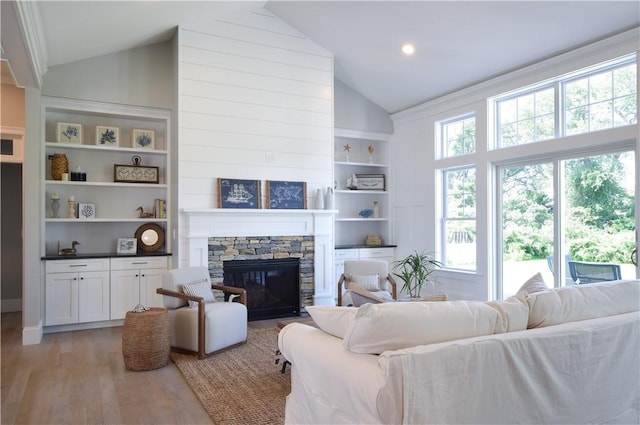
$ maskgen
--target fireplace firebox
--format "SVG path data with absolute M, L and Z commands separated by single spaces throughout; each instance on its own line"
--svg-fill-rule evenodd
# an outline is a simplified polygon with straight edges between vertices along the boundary
M 276 318 L 300 316 L 300 261 L 296 258 L 287 258 L 285 259 L 251 260 L 232 260 L 223 262 L 224 284 L 245 289 L 247 293 L 248 321 Z

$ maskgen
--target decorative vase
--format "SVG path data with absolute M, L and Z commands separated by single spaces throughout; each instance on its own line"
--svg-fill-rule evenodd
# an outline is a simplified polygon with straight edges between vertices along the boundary
M 325 196 L 325 200 L 324 205 L 325 203 L 325 209 L 329 210 L 333 210 L 334 208 L 334 199 L 333 188 L 331 187 L 327 187 Z
M 316 209 L 324 209 L 324 197 L 322 191 L 322 189 L 318 188 L 316 192 L 315 199 L 315 205 Z
M 53 199 L 51 199 L 51 203 L 52 215 L 53 218 L 59 218 L 58 213 L 59 215 L 59 210 L 60 204 L 59 199 L 55 198 Z
M 54 153 L 51 157 L 51 175 L 53 180 L 62 180 L 62 174 L 69 172 L 68 160 L 65 154 L 59 153 Z

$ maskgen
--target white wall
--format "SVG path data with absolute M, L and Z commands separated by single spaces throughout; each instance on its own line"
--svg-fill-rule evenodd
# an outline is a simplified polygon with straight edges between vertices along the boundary
M 393 134 L 393 123 L 388 112 L 336 79 L 334 82 L 334 112 L 335 116 L 334 120 L 336 128 L 352 129 L 373 132 L 389 134 Z
M 171 109 L 173 105 L 173 54 L 172 45 L 169 41 L 61 65 L 50 67 L 43 78 L 42 95 L 159 108 Z
M 205 26 L 180 28 L 177 36 L 178 66 L 178 160 L 179 208 L 217 208 L 217 178 L 307 181 L 308 206 L 313 207 L 312 196 L 316 189 L 332 185 L 333 125 L 333 59 L 331 54 L 265 10 L 261 9 L 211 21 Z M 182 235 L 179 246 L 179 264 L 186 264 L 186 243 Z M 180 235 L 186 234 L 182 218 L 180 218 Z
M 486 150 L 487 139 L 491 131 L 487 127 L 487 98 L 637 51 L 640 31 L 636 29 L 559 56 L 392 115 L 395 131 L 391 138 L 393 149 L 392 159 L 394 203 L 394 232 L 398 246 L 397 258 L 414 251 L 437 252 L 437 214 L 439 203 L 435 156 L 436 121 L 472 112 L 476 113 L 476 138 L 477 154 L 446 159 L 447 168 L 476 163 L 477 225 L 477 270 L 473 272 L 440 271 L 438 277 L 442 291 L 448 293 L 451 299 L 472 299 L 485 300 L 492 297 L 492 283 L 495 279 L 495 256 L 493 252 L 495 229 L 492 228 L 491 163 L 507 159 L 508 152 Z M 528 144 L 518 148 L 523 155 L 543 156 L 566 150 L 597 149 L 603 146 L 632 140 L 640 147 L 640 125 L 633 128 L 622 128 L 595 133 L 562 143 L 552 140 Z M 636 154 L 636 160 L 639 164 L 640 155 Z M 522 283 L 530 276 L 523 276 Z M 636 190 L 640 188 L 640 180 Z

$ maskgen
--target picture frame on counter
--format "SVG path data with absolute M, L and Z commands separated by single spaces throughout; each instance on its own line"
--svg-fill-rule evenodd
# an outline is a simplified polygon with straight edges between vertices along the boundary
M 154 149 L 155 137 L 155 131 L 148 129 L 132 129 L 132 147 L 136 149 Z
M 83 136 L 83 124 L 79 123 L 65 122 L 57 122 L 56 127 L 56 141 L 59 143 L 67 143 L 82 144 Z
M 118 238 L 116 250 L 117 254 L 137 254 L 137 238 Z
M 266 193 L 266 208 L 271 209 L 307 209 L 306 182 L 292 181 L 275 181 L 267 180 L 265 189 Z
M 356 190 L 370 190 L 385 191 L 385 174 L 356 174 L 356 178 L 355 187 Z
M 218 178 L 218 208 L 253 209 L 261 209 L 261 180 L 228 179 L 230 178 Z
M 108 126 L 96 126 L 96 145 L 103 146 L 119 146 L 119 140 L 120 130 L 118 127 Z

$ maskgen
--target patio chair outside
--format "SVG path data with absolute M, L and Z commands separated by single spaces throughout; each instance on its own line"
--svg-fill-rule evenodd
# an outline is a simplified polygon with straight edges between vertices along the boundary
M 621 270 L 620 265 L 616 264 L 569 261 L 569 268 L 572 278 L 577 282 L 581 284 L 606 281 L 621 280 Z

